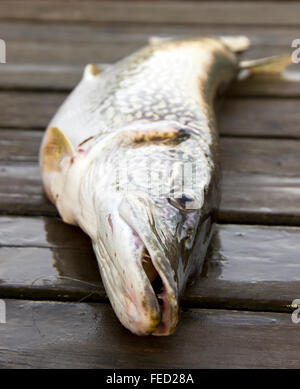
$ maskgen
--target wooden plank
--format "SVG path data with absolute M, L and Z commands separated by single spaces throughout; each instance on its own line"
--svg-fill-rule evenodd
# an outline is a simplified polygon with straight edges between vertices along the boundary
M 229 138 L 221 138 L 221 164 L 223 172 L 222 191 L 222 199 L 219 214 L 219 220 L 223 222 L 300 225 L 300 198 L 299 194 L 300 180 L 299 174 L 300 158 L 300 142 L 292 139 L 263 139 Z M 57 215 L 56 210 L 44 196 L 41 187 L 39 169 L 37 163 L 37 153 L 42 133 L 37 131 L 35 136 L 31 138 L 31 131 L 26 136 L 24 131 L 16 130 L 0 130 L 0 145 L 4 145 L 3 160 L 0 166 L 0 212 L 12 214 L 28 214 Z
M 44 23 L 36 23 L 19 21 L 16 28 L 15 22 L 3 21 L 0 27 L 1 38 L 6 41 L 7 65 L 2 68 L 15 64 L 74 65 L 84 65 L 91 62 L 112 63 L 135 51 L 148 43 L 149 37 L 156 35 L 178 38 L 182 37 L 210 35 L 247 35 L 252 43 L 249 50 L 242 54 L 242 58 L 257 58 L 263 56 L 287 53 L 292 53 L 291 43 L 298 35 L 298 29 L 294 27 L 290 28 L 276 26 L 268 28 L 239 25 L 220 26 L 216 25 L 198 25 L 194 26 L 161 24 L 153 26 L 145 24 L 132 25 L 132 23 L 118 24 L 84 24 L 48 23 L 46 30 Z
M 299 254 L 300 244 L 300 227 L 277 227 L 238 225 L 217 225 L 201 276 L 187 289 L 182 302 L 184 306 L 277 311 L 291 311 L 291 302 L 300 295 L 300 278 L 298 270 L 300 266 Z M 0 216 L 0 296 L 14 298 L 67 300 L 78 301 L 83 299 L 87 301 L 104 301 L 106 295 L 99 274 L 98 266 L 88 237 L 79 229 L 66 224 L 57 218 Z
M 275 313 L 263 313 L 189 309 L 182 313 L 180 325 L 174 335 L 167 337 L 136 337 L 121 326 L 108 306 L 103 304 L 79 304 L 6 300 L 7 314 L 7 324 L 0 324 L 1 341 L 0 352 L 0 366 L 6 368 L 154 368 L 299 368 L 300 326 L 292 323 L 290 315 Z
M 298 176 L 300 159 L 299 158 L 300 144 L 299 140 L 293 139 L 260 138 L 234 137 L 227 136 L 220 139 L 221 157 L 221 163 L 224 171 L 233 171 L 246 174 L 253 173 L 274 175 L 274 173 L 280 176 Z M 11 129 L 1 129 L 0 134 L 0 146 L 2 150 L 0 160 L 5 161 L 20 161 L 29 162 L 38 161 L 38 154 L 44 131 L 38 131 Z M 245 122 L 249 121 L 254 119 L 250 117 L 245 118 Z M 300 132 L 295 133 L 295 137 L 300 136 Z M 280 134 L 282 138 L 286 135 L 281 132 Z M 241 121 L 240 128 L 243 125 Z
M 284 73 L 283 77 L 271 78 L 273 77 L 257 78 L 252 78 L 247 80 L 234 82 L 228 91 L 227 95 L 237 97 L 286 97 L 293 97 L 300 98 L 300 76 L 299 67 L 296 69 L 298 70 L 290 69 Z
M 56 42 L 22 41 L 21 39 L 17 41 L 7 41 L 7 61 L 12 64 L 16 63 L 21 64 L 49 64 L 53 65 L 57 64 L 66 65 L 84 65 L 88 63 L 112 63 L 117 61 L 141 48 L 147 44 L 148 39 L 141 40 L 124 43 L 112 44 L 111 42 L 84 42 L 75 43 L 66 41 L 60 42 Z M 268 56 L 292 53 L 291 44 L 291 40 L 284 46 L 260 46 L 251 48 L 240 56 L 241 59 L 254 59 Z
M 275 176 L 297 177 L 299 175 L 300 157 L 300 141 L 295 139 L 274 139 L 238 137 L 231 137 L 228 136 L 220 138 L 221 159 L 221 165 L 224 172 L 232 172 L 248 174 L 263 174 Z M 17 130 L 10 129 L 2 129 L 0 132 L 0 146 L 3 152 L 1 153 L 0 160 L 4 161 L 37 162 L 39 149 L 44 133 L 43 131 Z M 9 166 L 13 166 L 12 162 Z
M 101 280 L 97 262 L 93 252 L 89 237 L 78 228 L 63 223 L 59 218 L 23 217 L 4 217 L 0 217 L 0 295 L 8 297 L 66 300 L 80 301 L 86 298 L 90 301 L 96 300 L 104 301 L 106 295 Z
M 30 92 L 26 93 L 14 92 L 0 92 L 0 107 L 2 113 L 1 116 L 0 127 L 18 127 L 36 129 L 45 128 L 49 121 L 63 101 L 67 95 L 59 93 L 38 93 Z
M 17 63 L 17 64 L 72 65 L 84 65 L 88 63 L 112 63 L 121 59 L 148 44 L 149 35 L 142 38 L 144 39 L 133 39 L 129 36 L 129 40 L 124 42 L 117 39 L 107 39 L 106 35 L 103 39 L 97 41 L 89 40 L 87 41 L 83 39 L 79 42 L 54 40 L 48 41 L 39 40 L 38 36 L 30 40 L 25 40 L 22 36 L 17 40 L 7 37 L 6 43 L 7 47 L 7 62 L 11 64 Z M 292 53 L 291 44 L 293 40 L 289 40 L 284 45 L 266 44 L 251 47 L 239 56 L 243 59 L 253 59 L 263 57 L 288 53 Z M 186 34 L 185 36 L 190 36 L 193 34 Z
M 18 20 L 59 21 L 102 22 L 110 23 L 112 22 L 155 23 L 219 24 L 225 25 L 229 24 L 272 25 L 276 24 L 281 25 L 297 26 L 299 22 L 298 17 L 300 10 L 300 4 L 293 2 L 287 7 L 285 2 L 279 2 L 273 3 L 265 1 L 258 2 L 238 2 L 234 1 L 222 2 L 218 1 L 184 2 L 170 2 L 166 1 L 156 2 L 116 1 L 112 2 L 106 1 L 97 2 L 93 1 L 61 1 L 45 0 L 41 2 L 26 0 L 26 6 L 19 0 L 2 0 L 0 7 L 1 19 Z
M 276 137 L 286 137 L 300 138 L 298 113 L 299 99 L 267 98 L 258 99 L 250 98 L 239 99 L 227 97 L 222 99 L 221 107 L 218 111 L 217 116 L 219 123 L 219 130 L 222 135 Z M 45 129 L 54 114 L 66 97 L 66 93 L 53 93 L 31 92 L 22 93 L 17 91 L 0 91 L 0 109 L 1 113 L 0 122 L 0 127 L 5 128 L 38 129 Z
M 28 131 L 2 129 L 0 133 L 0 145 L 1 151 L 0 160 L 15 161 L 37 161 L 38 157 L 39 147 L 43 136 L 43 132 L 39 131 L 34 131 L 26 130 Z
M 220 35 L 245 35 L 251 40 L 251 46 L 272 46 L 291 47 L 291 43 L 298 35 L 298 26 L 294 27 L 290 26 L 286 27 L 277 25 L 267 27 L 263 26 L 243 24 L 231 24 L 227 25 L 221 24 L 198 24 L 194 25 L 182 24 L 169 24 L 164 22 L 159 24 L 135 23 L 67 23 L 55 21 L 47 24 L 47 28 L 45 28 L 45 22 L 19 20 L 16 27 L 16 21 L 8 21 L 2 20 L 0 28 L 1 35 L 7 43 L 25 43 L 34 42 L 37 44 L 66 43 L 70 46 L 93 43 L 98 43 L 98 51 L 101 51 L 102 46 L 123 46 L 128 47 L 133 44 L 137 47 L 146 44 L 150 36 L 179 37 L 187 36 Z M 76 47 L 69 47 L 69 50 L 76 52 Z M 22 46 L 18 48 L 22 51 Z
M 75 87 L 82 77 L 84 66 L 80 65 L 33 65 L 29 64 L 19 65 L 18 64 L 12 65 L 8 64 L 0 68 L 0 90 L 7 90 L 42 91 L 63 91 L 68 92 Z M 300 68 L 294 65 L 285 72 L 284 77 L 257 77 L 246 80 L 234 82 L 226 93 L 228 96 L 243 97 L 300 97 Z M 110 65 L 105 64 L 97 64 L 100 69 L 104 69 Z
M 25 64 L 15 65 L 7 64 L 3 67 L 0 67 L 0 90 L 31 90 L 64 91 L 71 91 L 81 79 L 84 68 L 83 66 L 57 65 L 39 65 Z M 101 69 L 105 66 L 101 65 Z
M 5 164 L 0 167 L 0 212 L 4 213 L 23 214 L 29 214 L 58 215 L 52 204 L 47 200 L 42 191 L 40 179 L 40 172 L 37 164 L 29 164 L 23 162 L 22 165 L 12 164 Z
M 71 22 L 67 23 L 58 21 L 52 21 L 46 25 L 44 21 L 18 20 L 16 29 L 16 21 L 2 20 L 0 28 L 1 36 L 5 37 L 5 40 L 15 42 L 19 41 L 28 42 L 66 42 L 70 43 L 91 42 L 118 44 L 123 44 L 127 45 L 130 41 L 137 42 L 146 43 L 149 37 L 155 35 L 179 37 L 189 35 L 189 36 L 204 35 L 247 35 L 251 41 L 251 45 L 280 46 L 285 46 L 297 37 L 298 26 L 281 26 L 277 24 L 270 26 L 264 26 L 244 24 L 200 24 L 192 25 L 180 23 L 176 24 L 160 23 L 153 24 L 141 23 L 99 23 Z
M 270 137 L 289 138 L 287 137 L 300 138 L 299 123 L 299 119 L 296 108 L 299 103 L 299 99 L 285 99 L 281 98 L 275 99 L 260 99 L 248 98 L 238 99 L 224 98 L 221 102 L 221 107 L 217 115 L 219 130 L 222 135 L 241 136 Z
M 191 287 L 187 288 L 184 298 L 184 305 L 209 307 L 218 308 L 223 307 L 234 309 L 292 311 L 291 303 L 300 293 L 300 278 L 297 270 L 300 266 L 299 255 L 299 237 L 300 229 L 296 227 L 280 227 L 237 225 L 218 225 L 200 278 Z

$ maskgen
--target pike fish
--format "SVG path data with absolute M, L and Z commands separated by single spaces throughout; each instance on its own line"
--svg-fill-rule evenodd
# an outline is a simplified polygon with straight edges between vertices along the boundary
M 220 197 L 219 182 L 218 136 L 215 123 L 214 100 L 217 91 L 227 85 L 243 69 L 250 72 L 265 71 L 277 71 L 285 66 L 287 61 L 284 57 L 239 63 L 236 53 L 247 48 L 249 43 L 246 37 L 202 37 L 176 40 L 168 39 L 153 39 L 148 46 L 101 71 L 97 65 L 87 65 L 82 80 L 66 99 L 47 127 L 40 149 L 40 165 L 43 187 L 47 196 L 55 205 L 64 222 L 79 226 L 91 239 L 105 289 L 115 313 L 123 325 L 137 335 L 168 335 L 173 333 L 178 323 L 180 299 L 189 280 L 200 274 L 212 233 L 212 228 Z

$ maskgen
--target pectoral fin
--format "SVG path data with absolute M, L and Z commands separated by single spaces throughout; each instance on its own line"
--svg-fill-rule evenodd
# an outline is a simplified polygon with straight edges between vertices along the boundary
M 41 166 L 42 170 L 50 171 L 59 171 L 61 162 L 64 157 L 69 156 L 71 157 L 74 153 L 73 147 L 68 140 L 64 135 L 57 127 L 52 127 L 48 129 L 45 142 L 42 148 L 41 155 Z

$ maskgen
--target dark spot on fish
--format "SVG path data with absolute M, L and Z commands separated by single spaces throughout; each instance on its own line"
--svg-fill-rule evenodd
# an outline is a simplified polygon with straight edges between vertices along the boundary
M 147 308 L 147 303 L 146 305 L 145 299 L 142 299 L 141 303 L 143 308 L 147 309 L 145 308 Z
M 83 144 L 87 142 L 93 138 L 95 137 L 93 136 L 90 137 L 86 139 L 77 146 L 79 147 L 83 145 Z

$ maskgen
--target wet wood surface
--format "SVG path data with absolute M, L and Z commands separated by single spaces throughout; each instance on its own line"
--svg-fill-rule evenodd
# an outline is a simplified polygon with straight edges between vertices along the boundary
M 240 57 L 246 59 L 292 52 L 291 41 L 299 36 L 299 4 L 295 2 L 265 2 L 169 1 L 157 2 L 115 1 L 10 1 L 0 2 L 0 36 L 7 43 L 7 64 L 0 65 L 0 299 L 5 299 L 7 310 L 7 324 L 0 324 L 0 367 L 34 368 L 59 367 L 88 368 L 193 367 L 210 368 L 245 367 L 300 368 L 299 347 L 300 327 L 291 321 L 292 301 L 300 297 L 300 136 L 299 122 L 300 74 L 299 65 L 292 65 L 282 77 L 260 77 L 233 83 L 217 107 L 223 181 L 222 186 L 222 199 L 215 231 L 201 276 L 187 287 L 183 299 L 180 326 L 174 335 L 166 338 L 136 337 L 122 327 L 111 310 L 101 280 L 89 238 L 77 228 L 64 224 L 42 193 L 38 165 L 38 149 L 45 127 L 66 96 L 80 79 L 85 63 L 96 62 L 103 68 L 146 44 L 150 36 L 243 35 L 250 37 L 252 47 Z
M 292 227 L 236 225 L 218 224 L 216 228 L 209 252 L 200 278 L 187 288 L 183 301 L 183 306 L 227 308 L 292 312 L 291 302 L 300 292 L 300 265 L 298 255 L 300 248 L 300 227 Z M 3 297 L 20 297 L 30 299 L 50 299 L 72 301 L 106 301 L 106 296 L 99 274 L 95 257 L 88 237 L 78 228 L 67 225 L 58 218 L 43 217 L 1 216 L 0 221 L 0 272 L 1 276 L 0 291 Z M 16 243 L 16 236 L 20 237 Z
M 212 310 L 192 308 L 186 309 L 182 312 L 180 324 L 175 334 L 169 337 L 136 337 L 119 324 L 109 305 L 88 303 L 69 303 L 14 300 L 6 300 L 7 314 L 10 323 L 0 325 L 1 344 L 0 349 L 1 367 L 34 368 L 110 368 L 232 368 L 280 368 L 288 360 L 290 368 L 299 368 L 299 354 L 300 340 L 298 327 L 291 323 L 289 315 L 280 313 L 254 312 L 241 312 L 216 309 Z

